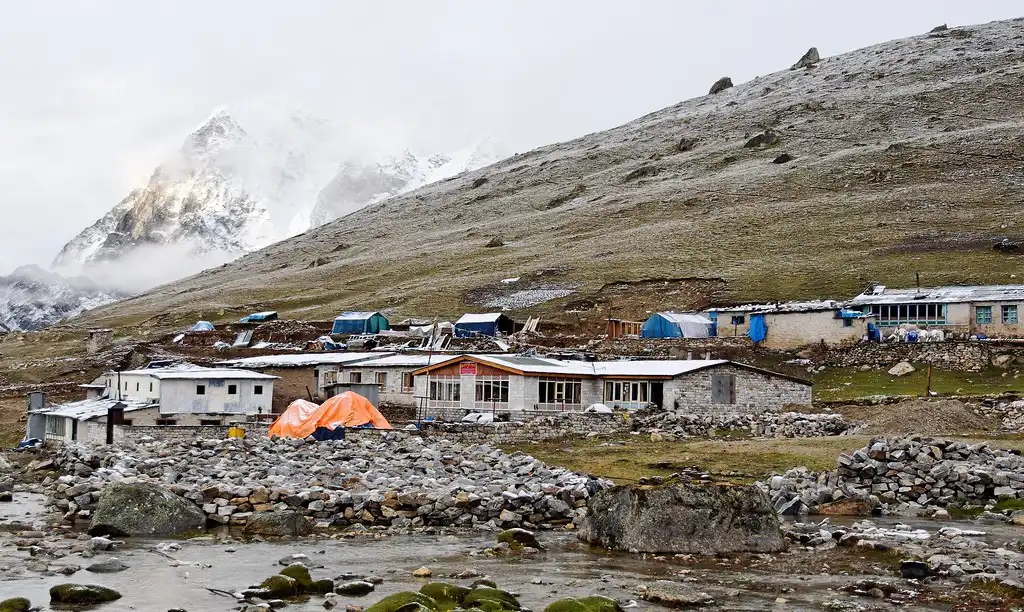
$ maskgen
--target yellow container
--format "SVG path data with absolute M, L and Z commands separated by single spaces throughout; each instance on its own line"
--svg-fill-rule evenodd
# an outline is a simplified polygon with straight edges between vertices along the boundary
M 245 428 L 238 426 L 231 426 L 228 431 L 228 438 L 245 438 Z

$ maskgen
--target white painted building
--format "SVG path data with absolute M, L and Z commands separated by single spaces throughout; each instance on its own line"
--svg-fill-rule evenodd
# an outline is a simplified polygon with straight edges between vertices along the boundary
M 415 371 L 415 397 L 426 397 L 427 413 L 440 418 L 458 418 L 469 412 L 579 411 L 598 403 L 624 410 L 635 410 L 651 404 L 668 409 L 680 409 L 695 412 L 751 412 L 778 411 L 787 406 L 811 406 L 811 383 L 794 377 L 724 360 L 565 361 L 532 356 L 464 355 L 447 359 Z

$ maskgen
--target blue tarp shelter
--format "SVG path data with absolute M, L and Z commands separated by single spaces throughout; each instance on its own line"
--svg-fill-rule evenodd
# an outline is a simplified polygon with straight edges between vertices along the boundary
M 480 314 L 466 313 L 455 324 L 454 328 L 456 337 L 463 338 L 477 336 L 495 336 L 499 333 L 508 335 L 514 332 L 515 323 L 512 319 L 501 313 L 484 313 Z
M 766 337 L 768 329 L 764 314 L 752 314 L 750 318 L 748 335 L 752 342 L 757 343 L 764 341 Z
M 711 336 L 714 322 L 700 314 L 685 313 L 661 312 L 653 315 L 643 324 L 640 335 L 644 338 L 706 338 Z
M 275 311 L 266 311 L 262 312 L 254 313 L 240 319 L 240 323 L 252 323 L 273 321 L 278 319 L 278 313 Z
M 214 325 L 207 321 L 199 321 L 192 326 L 191 331 L 196 332 L 201 332 L 214 331 Z
M 389 323 L 388 319 L 378 312 L 356 312 L 342 312 L 335 320 L 332 329 L 332 334 L 375 334 L 389 329 Z

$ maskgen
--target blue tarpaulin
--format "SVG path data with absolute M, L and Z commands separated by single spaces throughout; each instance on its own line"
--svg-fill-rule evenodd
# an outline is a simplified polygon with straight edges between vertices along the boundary
M 712 336 L 713 321 L 701 315 L 690 313 L 661 312 L 653 315 L 643 324 L 640 335 L 644 338 L 706 338 Z
M 754 344 L 764 341 L 767 334 L 768 328 L 763 314 L 755 314 L 750 316 L 750 322 L 748 335 Z
M 214 331 L 214 326 L 212 323 L 205 321 L 198 321 L 190 330 L 194 332 L 199 332 Z
M 480 314 L 466 313 L 454 325 L 455 335 L 461 338 L 479 336 L 495 336 L 499 334 L 510 334 L 514 332 L 514 321 L 502 313 L 490 313 Z
M 389 329 L 389 323 L 388 319 L 378 312 L 344 312 L 335 319 L 332 329 L 332 334 L 375 334 Z
M 275 311 L 266 311 L 264 312 L 254 313 L 240 319 L 240 323 L 245 323 L 264 322 L 276 320 L 279 314 Z

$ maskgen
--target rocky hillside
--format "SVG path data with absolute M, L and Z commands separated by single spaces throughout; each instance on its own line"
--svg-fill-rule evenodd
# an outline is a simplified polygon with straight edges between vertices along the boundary
M 123 296 L 99 288 L 88 279 L 80 278 L 66 278 L 43 270 L 35 266 L 24 266 L 5 277 L 0 277 L 0 331 L 26 331 L 42 329 L 79 314 L 86 310 L 113 302 Z
M 83 322 L 156 321 L 223 316 L 266 306 L 309 319 L 347 309 L 385 309 L 399 314 L 446 315 L 502 303 L 518 315 L 541 311 L 577 325 L 596 325 L 607 315 L 640 318 L 651 308 L 680 308 L 735 301 L 850 296 L 873 280 L 896 286 L 913 283 L 916 270 L 924 283 L 1005 282 L 1020 271 L 1021 258 L 1011 249 L 992 249 L 996 241 L 1021 239 L 1020 217 L 1024 209 L 1024 105 L 1019 85 L 1024 74 L 1024 20 L 934 31 L 829 58 L 827 41 L 814 41 L 826 56 L 805 66 L 789 68 L 660 110 L 619 127 L 528 152 L 387 201 L 176 284 L 91 313 Z

